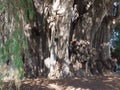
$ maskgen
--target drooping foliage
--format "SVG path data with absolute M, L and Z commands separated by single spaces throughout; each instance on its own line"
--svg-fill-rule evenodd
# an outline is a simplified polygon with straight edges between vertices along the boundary
M 1 14 L 0 20 L 1 18 L 0 24 L 1 22 L 0 29 L 0 65 L 1 67 L 5 66 L 5 67 L 9 66 L 11 67 L 7 67 L 10 69 L 11 68 L 13 69 L 14 73 L 14 74 L 11 78 L 16 77 L 14 76 L 16 73 L 17 78 L 23 78 L 24 74 L 23 69 L 23 63 L 22 58 L 23 60 L 23 54 L 26 52 L 27 48 L 27 44 L 25 36 L 24 36 L 20 20 L 21 19 L 20 15 L 21 11 L 20 13 L 21 8 L 23 8 L 22 4 L 23 5 L 24 4 L 23 0 L 3 0 L 1 1 L 0 2 L 0 16 Z M 5 77 L 8 73 L 8 78 L 9 76 L 11 74 L 6 71 L 3 71 L 3 73 L 1 73 L 0 72 L 1 76 Z M 25 14 L 24 18 L 27 17 Z M 32 15 L 29 17 L 32 18 Z M 1 71 L 3 68 L 0 69 Z M 27 0 L 30 1 L 32 0 Z M 26 57 L 28 56 L 27 54 Z M 6 73 L 5 75 L 3 74 Z M 26 6 L 25 4 L 24 6 Z M 12 65 L 12 67 L 10 66 Z M 2 77 L 1 79 L 3 79 Z
M 109 46 L 110 30 L 112 25 L 111 21 L 117 17 L 113 17 L 111 13 L 113 9 L 109 9 L 112 7 L 112 2 L 109 0 L 104 1 L 104 0 L 65 0 L 0 0 L 1 4 L 0 5 L 1 12 L 0 13 L 2 17 L 0 26 L 1 32 L 0 30 L 1 38 L 1 46 L 0 50 L 1 60 L 2 63 L 6 64 L 6 63 L 11 65 L 21 73 L 19 77 L 23 76 L 23 66 L 27 76 L 33 77 L 44 76 L 49 76 L 55 78 L 77 76 L 81 77 L 88 73 L 93 74 L 99 74 L 103 75 L 104 71 L 112 68 L 111 61 L 110 50 Z M 27 35 L 25 37 L 24 34 L 26 31 Z M 71 22 L 71 13 L 73 18 Z M 30 58 L 29 56 L 30 53 Z

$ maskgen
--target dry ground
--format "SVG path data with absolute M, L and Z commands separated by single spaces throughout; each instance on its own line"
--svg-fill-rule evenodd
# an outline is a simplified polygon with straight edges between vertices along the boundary
M 60 79 L 56 79 L 52 80 L 43 78 L 33 79 L 26 79 L 21 82 L 21 85 L 20 90 L 120 90 L 120 75 L 113 75 L 111 76 L 98 77 L 84 78 L 76 78 Z M 13 87 L 9 90 L 16 90 L 15 87 L 16 86 L 11 86 Z M 8 87 L 8 85 L 7 83 L 5 87 Z M 2 89 L 5 90 L 7 89 Z

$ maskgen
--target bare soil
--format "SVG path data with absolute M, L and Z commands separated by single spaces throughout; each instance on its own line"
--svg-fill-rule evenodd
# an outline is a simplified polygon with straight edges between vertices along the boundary
M 106 76 L 98 77 L 80 78 L 75 78 L 59 79 L 48 79 L 44 78 L 32 79 L 26 79 L 21 82 L 20 90 L 120 90 L 120 75 L 114 75 L 110 76 Z M 9 89 L 5 89 L 5 88 L 9 88 L 10 90 L 17 90 L 15 86 L 16 85 L 12 85 L 12 87 L 10 88 L 8 87 L 10 86 L 7 82 L 4 86 L 4 88 L 3 90 L 7 90 Z

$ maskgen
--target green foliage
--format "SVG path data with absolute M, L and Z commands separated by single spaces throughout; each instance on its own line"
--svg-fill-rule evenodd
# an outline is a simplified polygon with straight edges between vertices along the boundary
M 0 1 L 0 15 L 4 10 L 6 14 L 9 14 L 10 13 L 9 17 L 7 17 L 5 18 L 9 18 L 9 23 L 5 23 L 4 28 L 5 30 L 2 30 L 0 31 L 1 34 L 1 31 L 2 31 L 2 37 L 6 37 L 6 41 L 2 40 L 0 42 L 0 70 L 2 70 L 1 67 L 5 66 L 7 61 L 8 61 L 9 59 L 12 64 L 11 64 L 14 69 L 15 74 L 17 75 L 18 79 L 22 79 L 24 77 L 23 68 L 22 55 L 25 51 L 27 49 L 27 45 L 26 38 L 24 36 L 20 26 L 20 21 L 19 14 L 20 16 L 20 11 L 23 11 L 24 16 L 24 20 L 26 17 L 26 23 L 29 20 L 33 21 L 34 11 L 32 7 L 32 3 L 33 4 L 32 0 L 4 0 Z M 13 25 L 14 25 L 11 31 L 10 33 L 7 27 L 7 29 L 5 28 L 8 26 L 6 25 L 11 23 L 13 16 L 15 20 Z M 3 83 L 2 80 L 4 76 L 3 72 L 0 72 L 0 85 L 1 87 Z M 10 73 L 7 72 L 6 74 L 9 78 Z M 12 12 L 10 11 L 8 10 L 12 10 Z M 8 4 L 9 1 L 9 6 Z M 8 90 L 10 89 L 5 89 Z M 27 58 L 27 55 L 26 56 Z
M 33 0 L 20 0 L 19 8 L 21 8 L 24 12 L 24 19 L 26 22 L 30 20 L 31 21 L 33 21 L 34 15 L 33 4 Z
M 34 16 L 35 18 L 34 14 L 35 16 L 33 0 L 10 0 L 6 1 L 8 0 L 2 0 L 4 1 L 0 1 L 0 15 L 2 11 L 5 10 L 9 11 L 9 8 L 11 8 L 11 10 L 12 10 L 15 17 L 16 21 L 19 21 L 19 13 L 20 15 L 19 11 L 22 10 L 24 13 L 24 20 L 27 22 L 32 21 L 30 22 L 34 21 Z M 11 6 L 8 6 L 8 2 L 9 4 Z
M 2 88 L 3 82 L 1 79 L 3 78 L 1 72 L 0 75 L 0 88 Z
M 24 46 L 25 41 L 21 38 L 23 36 L 20 30 L 19 29 L 12 32 L 12 37 L 11 37 L 8 39 L 7 40 L 4 46 L 5 47 L 0 47 L 0 61 L 4 63 L 6 63 L 6 60 L 10 59 L 11 61 L 12 59 L 13 66 L 18 69 L 19 73 L 19 78 L 22 78 L 23 77 L 23 73 L 22 66 L 23 66 L 22 59 L 22 55 L 23 51 L 25 44 Z
M 0 14 L 1 12 L 2 11 L 6 8 L 6 5 L 5 0 L 4 0 L 0 2 Z
M 115 30 L 112 35 L 113 43 L 112 41 L 113 45 L 112 56 L 119 58 L 120 58 L 120 24 L 118 24 L 117 26 L 116 24 Z

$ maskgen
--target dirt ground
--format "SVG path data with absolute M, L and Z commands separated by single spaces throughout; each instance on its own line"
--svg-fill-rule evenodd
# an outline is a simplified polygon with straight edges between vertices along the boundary
M 34 79 L 26 79 L 21 82 L 20 90 L 120 90 L 120 75 L 113 75 L 111 76 L 98 77 L 82 78 L 76 78 L 60 79 L 52 79 L 54 80 L 42 78 Z M 12 86 L 10 90 L 18 90 L 14 88 L 16 87 L 14 86 Z M 8 87 L 7 83 L 5 87 L 8 88 Z M 5 90 L 7 89 L 2 89 Z

